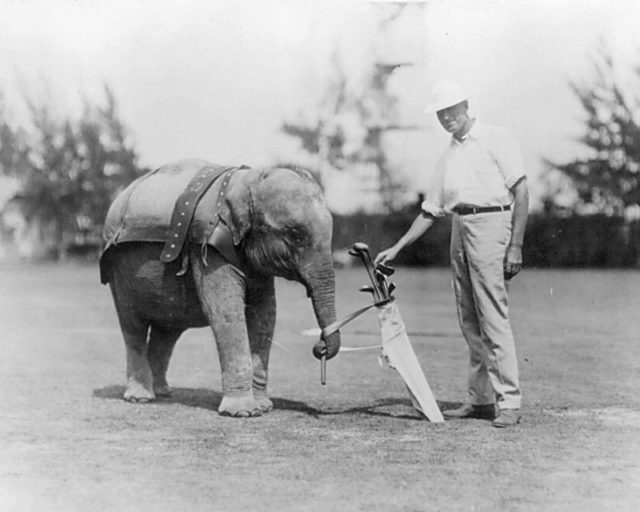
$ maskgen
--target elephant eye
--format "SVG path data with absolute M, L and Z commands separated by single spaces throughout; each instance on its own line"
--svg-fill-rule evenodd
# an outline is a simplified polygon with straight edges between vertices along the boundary
M 293 243 L 299 246 L 306 246 L 307 242 L 309 238 L 307 228 L 301 225 L 296 225 L 294 226 L 290 226 L 285 229 L 285 236 Z

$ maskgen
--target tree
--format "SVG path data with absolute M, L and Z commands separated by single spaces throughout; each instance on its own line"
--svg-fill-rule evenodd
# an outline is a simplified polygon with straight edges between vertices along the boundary
M 571 181 L 577 192 L 580 205 L 583 209 L 596 213 L 613 214 L 620 215 L 626 206 L 640 204 L 640 119 L 637 115 L 640 111 L 640 101 L 637 96 L 625 92 L 610 53 L 602 46 L 594 63 L 595 78 L 591 81 L 583 83 L 571 82 L 570 85 L 586 114 L 586 130 L 580 140 L 589 150 L 589 156 L 563 164 L 548 162 L 551 167 L 558 170 Z M 633 71 L 633 78 L 640 86 L 640 66 Z M 553 197 L 548 197 L 549 202 L 553 202 Z
M 85 99 L 83 112 L 79 119 L 61 118 L 55 116 L 49 103 L 27 100 L 30 116 L 30 128 L 13 129 L 3 116 L 0 126 L 0 162 L 2 174 L 18 177 L 22 185 L 20 195 L 23 215 L 30 226 L 34 244 L 50 247 L 44 252 L 59 253 L 71 244 L 96 243 L 109 205 L 119 191 L 144 171 L 138 167 L 137 154 L 128 138 L 127 129 L 120 120 L 114 95 L 109 88 L 105 87 L 105 99 L 103 105 L 94 105 Z
M 389 79 L 398 68 L 412 65 L 408 62 L 384 62 L 375 58 L 362 82 L 354 86 L 349 71 L 344 68 L 336 51 L 332 63 L 332 74 L 329 79 L 325 94 L 320 103 L 318 113 L 306 119 L 284 122 L 281 128 L 284 133 L 299 139 L 302 149 L 315 157 L 317 164 L 316 177 L 322 186 L 327 169 L 343 171 L 359 166 L 372 166 L 376 169 L 379 191 L 385 209 L 394 209 L 397 203 L 396 196 L 403 188 L 394 174 L 384 148 L 384 133 L 394 130 L 413 130 L 419 127 L 403 125 L 399 120 L 398 100 L 388 89 Z M 405 11 L 407 4 L 391 5 L 391 10 L 385 10 L 378 24 L 378 30 L 384 30 Z
M 17 176 L 26 173 L 30 165 L 29 157 L 30 149 L 28 146 L 26 133 L 22 129 L 13 127 L 8 121 L 8 113 L 5 107 L 4 96 L 0 90 L 0 175 L 11 176 Z

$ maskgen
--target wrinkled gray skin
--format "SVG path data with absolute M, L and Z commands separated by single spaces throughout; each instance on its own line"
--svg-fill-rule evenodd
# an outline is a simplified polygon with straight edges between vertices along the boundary
M 167 264 L 158 260 L 163 245 L 156 243 L 123 243 L 109 249 L 103 258 L 102 265 L 108 277 L 126 347 L 128 380 L 124 398 L 132 402 L 146 402 L 171 393 L 166 376 L 171 355 L 179 336 L 188 328 L 211 325 L 218 348 L 222 377 L 223 398 L 219 407 L 220 414 L 241 417 L 259 415 L 272 409 L 273 405 L 267 394 L 268 364 L 276 316 L 274 275 L 300 282 L 306 287 L 319 327 L 323 328 L 335 321 L 335 285 L 331 249 L 332 220 L 319 187 L 307 172 L 287 169 L 250 169 L 234 173 L 227 192 L 227 200 L 233 224 L 242 239 L 236 248 L 241 260 L 239 269 L 232 265 L 210 246 L 206 252 L 206 266 L 203 262 L 201 246 L 189 244 L 190 271 L 183 277 L 175 276 L 180 268 L 180 260 Z M 335 356 L 340 346 L 340 335 L 336 332 L 314 346 L 316 358 L 324 351 L 328 359 Z

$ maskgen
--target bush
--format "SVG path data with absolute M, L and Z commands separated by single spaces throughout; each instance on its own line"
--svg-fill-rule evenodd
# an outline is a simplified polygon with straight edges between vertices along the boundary
M 409 228 L 417 214 L 417 210 L 411 209 L 401 212 L 387 215 L 379 214 L 372 215 L 361 213 L 350 215 L 334 216 L 333 246 L 338 251 L 348 249 L 353 243 L 358 241 L 367 243 L 373 255 L 390 246 Z M 449 244 L 451 227 L 449 218 L 437 220 L 427 236 L 422 237 L 400 254 L 394 264 L 408 266 L 445 266 L 449 264 Z
M 552 217 L 541 214 L 534 214 L 529 216 L 523 251 L 524 265 L 529 267 L 635 267 L 640 263 L 640 222 L 627 223 L 623 218 L 600 215 L 563 218 Z M 362 213 L 334 216 L 334 248 L 339 251 L 348 249 L 355 241 L 368 243 L 373 255 L 390 246 L 407 230 L 418 213 L 413 209 L 398 213 L 385 215 L 380 214 L 370 215 Z M 449 217 L 437 220 L 427 235 L 422 237 L 411 246 L 405 249 L 394 263 L 407 266 L 445 266 L 450 263 L 449 248 L 451 232 L 451 223 Z
M 628 267 L 637 265 L 638 261 L 636 243 L 634 243 L 638 238 L 638 223 L 626 223 L 623 218 L 600 215 L 563 218 L 548 217 L 541 215 L 530 216 L 525 237 L 524 258 L 526 265 L 540 267 Z

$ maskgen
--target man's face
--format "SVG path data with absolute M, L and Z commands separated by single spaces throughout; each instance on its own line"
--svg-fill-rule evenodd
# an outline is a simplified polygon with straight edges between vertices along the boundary
M 464 129 L 468 118 L 468 103 L 465 101 L 462 102 L 447 108 L 437 111 L 437 116 L 440 123 L 447 132 L 455 134 Z

